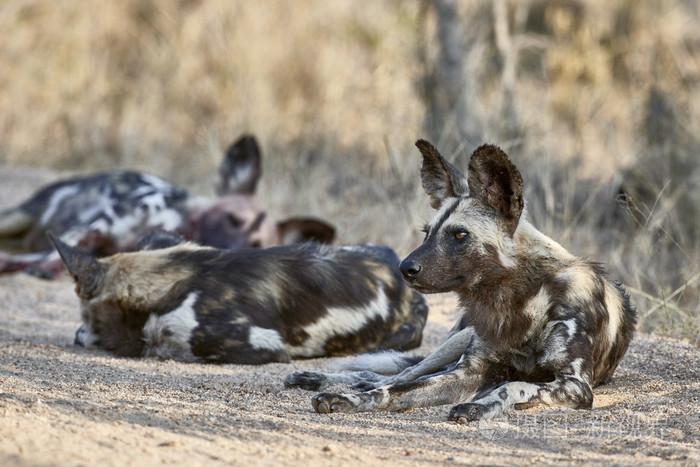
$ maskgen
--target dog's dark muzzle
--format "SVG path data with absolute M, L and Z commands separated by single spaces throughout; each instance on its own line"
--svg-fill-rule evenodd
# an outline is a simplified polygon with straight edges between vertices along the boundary
M 436 264 L 436 259 L 430 257 L 432 250 L 425 250 L 418 248 L 404 259 L 399 265 L 399 269 L 407 285 L 418 292 L 427 294 L 453 291 L 457 287 L 463 284 L 465 280 L 464 275 L 449 274 L 450 269 L 439 263 Z

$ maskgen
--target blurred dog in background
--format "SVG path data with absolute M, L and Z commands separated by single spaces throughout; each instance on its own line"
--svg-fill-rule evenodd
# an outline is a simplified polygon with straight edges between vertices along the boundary
M 25 270 L 49 279 L 62 269 L 62 263 L 46 237 L 48 231 L 69 245 L 92 248 L 98 256 L 133 250 L 141 238 L 153 231 L 172 231 L 200 244 L 222 248 L 266 247 L 312 240 L 331 243 L 335 234 L 334 228 L 325 222 L 311 218 L 294 218 L 279 222 L 268 216 L 254 195 L 261 172 L 261 152 L 254 136 L 243 136 L 230 146 L 220 166 L 216 199 L 194 196 L 162 179 L 143 173 L 124 171 L 106 172 L 57 182 L 42 189 L 20 205 L 0 212 L 0 239 L 12 239 L 30 253 L 14 255 L 0 253 L 0 272 Z

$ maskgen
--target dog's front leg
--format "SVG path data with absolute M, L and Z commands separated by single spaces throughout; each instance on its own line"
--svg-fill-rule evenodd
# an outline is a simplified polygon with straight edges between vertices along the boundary
M 487 366 L 486 360 L 487 348 L 474 332 L 472 328 L 466 328 L 453 336 L 435 352 L 420 363 L 399 374 L 392 383 L 369 391 L 357 394 L 341 394 L 321 393 L 312 398 L 312 404 L 315 410 L 320 413 L 342 412 L 349 413 L 377 410 L 387 410 L 392 411 L 415 407 L 426 407 L 454 403 L 472 399 L 484 382 Z M 455 357 L 456 349 L 462 349 L 463 354 L 459 362 L 453 368 L 438 374 L 425 376 L 423 372 L 429 369 L 441 368 L 448 363 L 447 356 Z M 429 362 L 422 366 L 422 372 L 417 369 L 425 361 Z M 405 382 L 399 379 L 403 378 L 412 378 Z
M 396 375 L 384 376 L 372 371 L 363 371 L 351 373 L 328 373 L 313 371 L 296 372 L 287 376 L 284 383 L 286 387 L 297 387 L 308 390 L 322 390 L 333 384 L 346 384 L 365 391 L 376 389 L 383 386 L 407 383 L 435 372 L 450 364 L 455 363 L 466 350 L 476 345 L 480 340 L 476 337 L 473 327 L 468 327 L 452 334 L 438 349 L 415 365 L 409 367 Z
M 473 367 L 466 362 L 461 362 L 456 368 L 451 371 L 434 376 L 407 383 L 389 385 L 358 394 L 342 394 L 322 393 L 312 397 L 312 404 L 315 410 L 320 413 L 331 413 L 338 412 L 351 413 L 378 410 L 384 410 L 393 411 L 416 407 L 424 407 L 448 404 L 471 399 L 476 393 L 483 382 L 483 373 L 474 371 Z
M 471 354 L 475 358 L 474 349 L 482 344 L 475 333 L 474 328 L 470 326 L 453 333 L 447 339 L 438 349 L 416 364 L 407 368 L 398 374 L 390 376 L 382 377 L 373 381 L 356 382 L 353 386 L 356 389 L 367 391 L 385 386 L 403 384 L 407 383 L 437 372 L 447 366 L 456 362 L 464 354 Z
M 405 369 L 401 373 L 387 378 L 382 385 L 394 385 L 406 383 L 413 381 L 420 377 L 433 373 L 452 363 L 456 362 L 464 353 L 468 354 L 475 358 L 478 356 L 472 350 L 482 344 L 475 333 L 474 328 L 470 326 L 463 329 L 453 334 L 436 350 L 417 364 Z

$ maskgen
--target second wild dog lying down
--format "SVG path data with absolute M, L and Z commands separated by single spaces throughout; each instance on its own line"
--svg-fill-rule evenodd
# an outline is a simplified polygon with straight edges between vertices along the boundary
M 317 390 L 334 383 L 348 383 L 368 392 L 356 394 L 321 393 L 312 399 L 313 407 L 320 413 L 404 409 L 414 407 L 454 404 L 449 417 L 458 422 L 492 418 L 508 410 L 539 403 L 591 409 L 593 401 L 592 387 L 609 380 L 626 351 L 633 334 L 636 316 L 622 287 L 608 278 L 600 265 L 574 256 L 534 228 L 525 218 L 521 175 L 504 152 L 494 146 L 484 145 L 476 150 L 470 160 L 468 178 L 464 176 L 429 143 L 421 140 L 416 143 L 423 156 L 422 183 L 437 214 L 426 227 L 424 243 L 402 262 L 400 268 L 410 287 L 423 293 L 456 292 L 463 313 L 445 343 L 425 359 L 393 376 L 383 376 L 371 372 L 336 374 L 301 372 L 290 375 L 284 384 Z M 376 363 L 366 357 L 371 366 Z
M 423 297 L 405 286 L 397 267 L 399 259 L 390 248 L 365 245 L 338 247 L 309 243 L 263 249 L 222 250 L 186 243 L 159 249 L 122 253 L 99 259 L 54 237 L 54 243 L 76 283 L 76 291 L 80 299 L 83 325 L 76 334 L 76 343 L 87 347 L 98 346 L 121 356 L 139 357 L 151 356 L 188 361 L 251 364 L 289 361 L 294 358 L 330 356 L 384 349 L 410 349 L 419 346 L 428 310 Z M 164 245 L 157 238 L 155 248 Z

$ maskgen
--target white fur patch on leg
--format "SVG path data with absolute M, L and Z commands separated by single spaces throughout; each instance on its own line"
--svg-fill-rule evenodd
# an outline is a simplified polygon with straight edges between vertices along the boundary
M 279 351 L 284 350 L 284 344 L 281 336 L 278 331 L 271 329 L 254 326 L 251 326 L 249 332 L 249 343 L 253 348 L 274 351 Z

